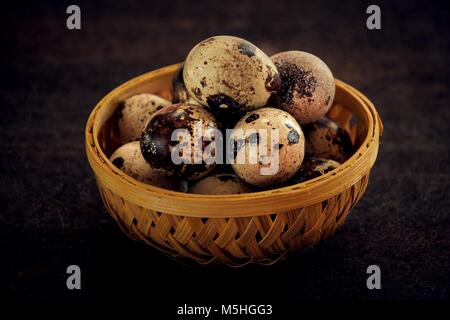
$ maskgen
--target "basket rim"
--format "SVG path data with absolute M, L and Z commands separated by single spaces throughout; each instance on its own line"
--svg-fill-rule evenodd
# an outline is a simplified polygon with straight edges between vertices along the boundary
M 367 118 L 367 134 L 361 145 L 348 160 L 336 169 L 316 178 L 298 184 L 267 190 L 242 194 L 224 195 L 206 195 L 186 193 L 168 190 L 140 182 L 130 177 L 114 166 L 103 151 L 98 140 L 98 133 L 100 129 L 99 114 L 105 106 L 121 92 L 151 79 L 167 76 L 174 73 L 180 64 L 175 64 L 145 73 L 129 80 L 115 88 L 102 98 L 90 113 L 86 125 L 85 136 L 87 157 L 90 165 L 96 176 L 97 181 L 122 197 L 136 204 L 145 208 L 171 214 L 195 217 L 250 217 L 291 210 L 319 203 L 337 194 L 350 187 L 361 179 L 370 169 L 375 162 L 378 150 L 379 139 L 383 130 L 383 125 L 377 111 L 371 101 L 359 91 L 342 81 L 336 79 L 336 87 L 342 89 L 360 104 Z

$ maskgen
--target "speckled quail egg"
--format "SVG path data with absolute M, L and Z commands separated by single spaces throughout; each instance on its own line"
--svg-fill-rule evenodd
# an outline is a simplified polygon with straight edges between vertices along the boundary
M 233 174 L 223 173 L 219 173 L 202 179 L 195 184 L 189 188 L 189 193 L 204 194 L 238 194 L 252 192 L 252 187 L 241 180 L 237 175 Z
M 261 50 L 251 43 L 243 39 L 230 36 L 214 36 L 199 43 L 191 50 L 186 59 L 183 72 L 184 82 L 191 96 L 198 100 L 202 105 L 210 107 L 214 115 L 228 126 L 235 123 L 244 113 L 265 105 L 270 97 L 280 87 L 280 81 L 277 69 L 272 61 Z
M 200 104 L 199 102 L 190 96 L 188 91 L 184 83 L 183 75 L 183 71 L 184 63 L 179 66 L 172 79 L 172 103 L 179 103 L 184 102 L 182 103 Z
M 322 117 L 318 121 L 308 124 L 303 127 L 306 141 L 305 150 L 307 157 L 317 157 L 335 160 L 342 163 L 350 157 L 353 149 L 351 139 L 347 131 L 339 127 L 337 123 L 326 117 Z
M 158 96 L 151 94 L 144 93 L 133 96 L 125 100 L 123 106 L 119 111 L 119 119 L 118 123 L 120 134 L 121 142 L 126 143 L 132 141 L 138 140 L 146 126 L 149 119 L 156 111 L 166 106 L 171 104 L 169 101 Z
M 232 166 L 237 175 L 246 182 L 259 187 L 280 184 L 290 179 L 300 167 L 304 156 L 304 136 L 301 128 L 297 122 L 291 115 L 284 111 L 279 109 L 266 107 L 255 110 L 248 113 L 242 117 L 236 125 L 231 136 L 231 142 L 234 146 L 232 158 Z
M 288 112 L 301 124 L 309 123 L 317 120 L 327 112 L 331 106 L 335 93 L 335 80 L 328 66 L 319 58 L 309 53 L 300 51 L 285 51 L 270 57 L 278 69 L 281 80 L 281 87 L 275 99 L 277 106 Z
M 215 134 L 211 133 L 211 129 L 216 129 L 218 126 L 214 116 L 202 106 L 184 103 L 180 103 L 165 107 L 153 115 L 142 135 L 140 140 L 142 153 L 145 159 L 155 168 L 165 175 L 189 180 L 193 180 L 201 178 L 211 172 L 215 165 Z M 175 129 L 183 129 L 188 135 L 184 136 L 182 131 L 180 135 L 175 133 Z M 201 132 L 195 128 L 201 129 Z M 174 133 L 174 139 L 171 138 Z
M 187 186 L 186 182 L 177 181 L 161 175 L 152 168 L 145 160 L 142 155 L 139 141 L 134 141 L 126 144 L 117 149 L 110 157 L 110 161 L 119 169 L 131 177 L 141 182 L 167 189 L 186 192 Z
M 333 160 L 320 158 L 305 158 L 300 168 L 291 180 L 290 182 L 293 184 L 299 183 L 318 177 L 331 171 L 340 166 L 340 163 Z

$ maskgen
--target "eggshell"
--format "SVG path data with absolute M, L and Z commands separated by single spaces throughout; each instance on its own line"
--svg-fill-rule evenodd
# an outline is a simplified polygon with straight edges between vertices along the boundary
M 335 81 L 333 75 L 327 65 L 319 58 L 309 53 L 300 51 L 285 51 L 277 54 L 271 57 L 279 72 L 281 80 L 281 87 L 276 96 L 276 103 L 278 107 L 288 112 L 301 124 L 309 123 L 317 120 L 324 115 L 330 108 L 334 98 L 335 92 Z
M 191 96 L 205 106 L 209 106 L 218 119 L 224 122 L 226 126 L 234 123 L 246 112 L 265 105 L 272 94 L 279 88 L 280 82 L 278 72 L 273 62 L 263 52 L 250 42 L 240 38 L 229 36 L 215 36 L 202 41 L 191 50 L 186 59 L 183 72 L 184 83 Z
M 155 168 L 165 175 L 189 180 L 193 180 L 201 178 L 207 175 L 216 165 L 215 160 L 213 156 L 205 158 L 203 156 L 205 150 L 209 145 L 214 145 L 215 141 L 208 141 L 202 142 L 202 140 L 211 139 L 215 139 L 207 135 L 209 129 L 214 129 L 218 127 L 217 123 L 212 114 L 201 106 L 184 103 L 180 103 L 163 108 L 153 115 L 140 139 L 141 147 L 144 158 Z M 186 149 L 186 155 L 179 147 L 179 141 L 172 141 L 172 135 L 176 129 L 185 129 L 190 133 L 189 140 L 181 142 L 191 146 L 190 154 Z M 173 160 L 172 151 L 181 153 L 179 158 L 184 159 L 189 163 L 183 163 L 176 164 Z M 202 130 L 202 135 L 194 129 L 197 122 Z M 203 161 L 197 164 L 194 162 L 198 158 Z
M 307 157 L 316 157 L 334 160 L 341 163 L 345 162 L 352 154 L 353 148 L 350 136 L 346 131 L 338 126 L 335 122 L 328 118 L 322 117 L 317 121 L 303 127 L 306 141 L 305 150 Z
M 139 94 L 126 99 L 122 107 L 119 112 L 119 119 L 118 123 L 121 141 L 123 144 L 131 141 L 135 141 L 139 139 L 148 122 L 148 121 L 155 112 L 163 107 L 171 104 L 169 101 L 153 94 L 143 93 L 144 94 Z
M 206 177 L 199 181 L 189 189 L 189 193 L 204 194 L 238 194 L 252 192 L 252 187 L 241 180 L 237 175 L 233 174 L 224 173 L 220 173 L 210 176 Z
M 119 169 L 131 177 L 141 182 L 160 187 L 166 189 L 178 191 L 186 191 L 186 184 L 180 181 L 173 180 L 161 175 L 150 166 L 145 160 L 142 155 L 139 141 L 134 141 L 126 144 L 117 149 L 110 157 L 110 161 Z
M 300 183 L 318 177 L 331 171 L 335 169 L 340 166 L 340 163 L 333 160 L 320 158 L 305 158 L 300 168 L 291 180 L 292 184 Z
M 172 103 L 181 103 L 200 104 L 199 102 L 190 96 L 188 91 L 184 83 L 183 75 L 184 63 L 180 65 L 180 66 L 177 70 L 172 80 Z
M 290 179 L 300 167 L 304 156 L 304 136 L 301 128 L 295 119 L 285 111 L 273 108 L 261 108 L 250 112 L 240 119 L 235 127 L 231 138 L 234 144 L 233 162 L 232 166 L 237 175 L 246 182 L 259 187 L 280 184 Z M 267 171 L 263 173 L 262 169 L 267 170 L 270 167 L 279 169 L 268 174 Z M 278 141 L 272 141 L 272 137 L 276 137 L 276 130 L 273 129 L 278 129 Z M 276 164 L 276 153 L 278 153 L 278 167 Z M 239 137 L 239 130 L 242 130 L 244 134 Z M 264 138 L 264 131 L 267 138 Z

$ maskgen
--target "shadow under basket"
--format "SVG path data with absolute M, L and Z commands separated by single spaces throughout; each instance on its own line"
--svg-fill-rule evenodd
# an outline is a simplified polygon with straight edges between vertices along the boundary
M 90 114 L 86 127 L 86 151 L 88 160 L 96 178 L 99 190 L 106 208 L 127 235 L 136 240 L 140 240 L 172 257 L 193 259 L 201 264 L 223 263 L 232 266 L 242 266 L 250 263 L 271 264 L 289 255 L 303 250 L 331 236 L 339 226 L 343 224 L 349 212 L 361 198 L 366 189 L 371 168 L 376 160 L 380 139 L 383 129 L 381 121 L 374 106 L 364 95 L 344 82 L 336 80 L 336 96 L 328 115 L 350 134 L 355 151 L 352 157 L 335 170 L 314 179 L 298 184 L 266 191 L 235 195 L 202 195 L 183 193 L 167 190 L 141 183 L 128 176 L 114 166 L 108 158 L 118 146 L 114 117 L 116 109 L 128 97 L 141 93 L 152 93 L 170 99 L 171 79 L 178 65 L 173 65 L 144 74 L 125 83 L 112 91 L 101 100 Z

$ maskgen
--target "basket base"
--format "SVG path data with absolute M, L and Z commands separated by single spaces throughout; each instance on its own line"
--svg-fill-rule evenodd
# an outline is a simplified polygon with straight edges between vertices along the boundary
M 173 215 L 147 209 L 133 204 L 113 192 L 98 182 L 100 192 L 105 206 L 110 214 L 118 223 L 120 227 L 130 238 L 143 242 L 180 261 L 193 260 L 202 265 L 208 265 L 220 263 L 235 267 L 240 267 L 252 263 L 270 265 L 290 255 L 301 252 L 334 234 L 336 228 L 343 224 L 350 211 L 364 193 L 368 183 L 368 173 L 351 187 L 319 204 L 290 211 L 250 217 L 224 218 L 197 218 Z

